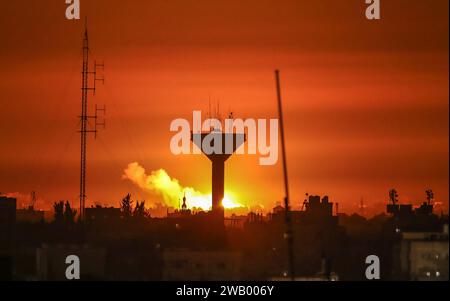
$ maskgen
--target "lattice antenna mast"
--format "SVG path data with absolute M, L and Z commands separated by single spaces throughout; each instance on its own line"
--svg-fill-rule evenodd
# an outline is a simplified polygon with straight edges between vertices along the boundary
M 80 221 L 84 220 L 85 205 L 86 197 L 86 168 L 87 146 L 87 133 L 94 133 L 94 137 L 96 138 L 98 125 L 99 126 L 105 127 L 105 121 L 99 122 L 99 117 L 98 113 L 101 112 L 103 116 L 107 108 L 95 106 L 95 111 L 94 115 L 88 115 L 88 96 L 90 90 L 95 95 L 97 81 L 104 83 L 104 77 L 97 77 L 97 69 L 103 70 L 104 66 L 104 63 L 99 64 L 94 60 L 93 71 L 89 67 L 89 44 L 87 27 L 86 23 L 84 34 L 83 43 L 83 54 L 82 77 L 82 89 L 81 114 L 80 119 L 81 125 L 80 129 L 81 137 L 81 158 L 80 181 L 80 192 L 79 196 L 80 202 Z M 89 121 L 89 120 L 93 120 L 93 128 Z M 93 86 L 90 85 L 90 78 Z

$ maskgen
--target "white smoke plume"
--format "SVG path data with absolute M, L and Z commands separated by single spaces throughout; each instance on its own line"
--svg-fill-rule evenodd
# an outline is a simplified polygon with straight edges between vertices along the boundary
M 124 172 L 122 178 L 132 181 L 136 185 L 143 190 L 149 192 L 162 196 L 165 205 L 171 207 L 178 208 L 180 204 L 180 200 L 186 195 L 188 208 L 199 208 L 205 210 L 209 210 L 211 207 L 211 195 L 202 193 L 191 187 L 183 187 L 178 180 L 169 176 L 167 172 L 163 169 L 154 170 L 147 174 L 144 168 L 136 162 L 128 164 L 128 165 Z M 223 201 L 224 208 L 233 208 L 242 207 L 242 205 L 232 201 L 226 195 Z
M 145 191 L 153 193 L 162 196 L 165 205 L 168 206 L 178 208 L 183 195 L 186 194 L 188 206 L 190 208 L 196 207 L 208 210 L 211 205 L 211 201 L 208 196 L 197 191 L 191 187 L 183 187 L 177 179 L 170 177 L 164 169 L 160 169 L 153 171 L 148 175 L 143 167 L 136 162 L 128 164 L 128 165 L 124 172 L 123 178 L 131 181 L 140 188 Z

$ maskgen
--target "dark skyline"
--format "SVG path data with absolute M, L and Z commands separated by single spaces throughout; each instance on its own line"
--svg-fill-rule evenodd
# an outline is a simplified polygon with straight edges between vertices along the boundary
M 424 189 L 433 188 L 437 201 L 448 207 L 448 1 L 384 1 L 381 21 L 371 22 L 364 19 L 364 1 L 354 0 L 343 3 L 332 1 L 213 1 L 94 1 L 82 1 L 82 16 L 88 15 L 93 58 L 105 61 L 106 83 L 89 102 L 107 105 L 107 128 L 96 141 L 89 140 L 87 188 L 88 200 L 115 206 L 127 191 L 151 203 L 161 201 L 161 197 L 142 190 L 121 177 L 130 162 L 138 162 L 148 173 L 161 168 L 183 185 L 208 194 L 210 190 L 209 162 L 198 156 L 173 156 L 168 149 L 171 134 L 168 129 L 171 120 L 181 117 L 188 119 L 194 109 L 208 110 L 208 98 L 220 102 L 224 111 L 231 107 L 239 117 L 267 118 L 277 116 L 272 69 L 278 68 L 282 71 L 288 164 L 294 206 L 300 207 L 305 192 L 329 195 L 345 211 L 356 211 L 362 196 L 369 211 L 382 211 L 390 188 L 397 187 L 401 201 L 418 204 L 425 199 Z M 64 1 L 6 2 L 1 9 L 0 88 L 1 109 L 0 192 L 26 194 L 34 190 L 47 202 L 37 204 L 48 209 L 57 199 L 68 199 L 76 204 L 78 198 L 79 156 L 77 121 L 80 100 L 82 21 L 64 20 Z M 268 211 L 282 198 L 281 165 L 264 167 L 257 165 L 257 156 L 235 156 L 230 159 L 226 175 L 226 185 L 240 203 L 250 207 L 261 204 Z

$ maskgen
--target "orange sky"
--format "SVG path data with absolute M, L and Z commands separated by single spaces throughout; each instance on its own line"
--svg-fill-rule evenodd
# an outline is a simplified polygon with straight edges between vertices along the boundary
M 92 56 L 105 61 L 106 83 L 89 102 L 107 105 L 107 127 L 96 140 L 89 138 L 87 190 L 89 200 L 116 205 L 123 195 L 130 192 L 140 198 L 156 201 L 159 197 L 148 195 L 122 178 L 123 171 L 130 162 L 138 162 L 149 172 L 162 167 L 182 184 L 206 193 L 210 192 L 210 162 L 202 156 L 173 156 L 169 149 L 169 122 L 178 117 L 190 118 L 194 109 L 208 111 L 208 98 L 220 102 L 224 112 L 231 107 L 237 117 L 268 118 L 277 116 L 273 69 L 281 70 L 287 144 L 289 177 L 294 207 L 299 207 L 305 192 L 329 195 L 345 212 L 354 210 L 362 196 L 371 211 L 381 211 L 390 188 L 397 188 L 401 200 L 416 203 L 425 198 L 424 188 L 433 188 L 437 200 L 448 206 L 449 155 L 448 0 L 396 0 L 382 1 L 381 21 L 369 21 L 364 18 L 364 0 L 327 1 L 273 0 L 171 0 L 145 1 L 81 0 L 81 17 L 88 16 Z M 80 106 L 82 21 L 69 21 L 64 19 L 65 3 L 61 0 L 5 1 L 0 10 L 0 144 L 0 192 L 28 193 L 33 190 L 49 203 L 61 199 L 77 200 L 79 185 L 79 135 L 76 131 Z M 270 208 L 283 197 L 281 166 L 258 166 L 258 156 L 233 156 L 226 164 L 226 189 L 237 192 L 241 202 L 250 206 L 260 204 Z

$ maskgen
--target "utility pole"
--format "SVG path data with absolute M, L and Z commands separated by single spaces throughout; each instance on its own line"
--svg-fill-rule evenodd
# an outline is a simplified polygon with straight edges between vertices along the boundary
M 104 83 L 104 78 L 97 77 L 97 68 L 104 69 L 104 64 L 98 64 L 94 61 L 94 67 L 92 72 L 89 68 L 89 46 L 87 26 L 87 21 L 86 23 L 83 41 L 83 54 L 82 77 L 82 87 L 81 116 L 79 116 L 81 124 L 79 132 L 81 133 L 81 158 L 80 181 L 80 192 L 79 196 L 80 202 L 80 220 L 84 221 L 84 216 L 86 196 L 86 168 L 87 146 L 87 133 L 94 133 L 94 137 L 96 138 L 97 131 L 97 127 L 101 126 L 105 127 L 105 122 L 98 122 L 98 112 L 105 113 L 105 107 L 99 108 L 95 106 L 95 115 L 88 115 L 88 94 L 91 90 L 95 96 L 96 84 L 97 81 Z M 89 82 L 90 76 L 93 76 L 93 87 L 89 86 Z M 89 120 L 94 120 L 93 128 L 90 127 Z
M 278 70 L 275 70 L 275 74 L 277 95 L 278 109 L 280 129 L 281 143 L 282 152 L 283 168 L 285 195 L 284 201 L 285 209 L 285 219 L 286 227 L 285 238 L 287 242 L 289 276 L 293 282 L 295 279 L 294 259 L 293 240 L 293 236 L 292 223 L 290 211 L 289 200 L 289 191 L 288 180 L 287 167 L 285 145 L 284 129 L 282 109 L 281 94 L 279 72 Z

